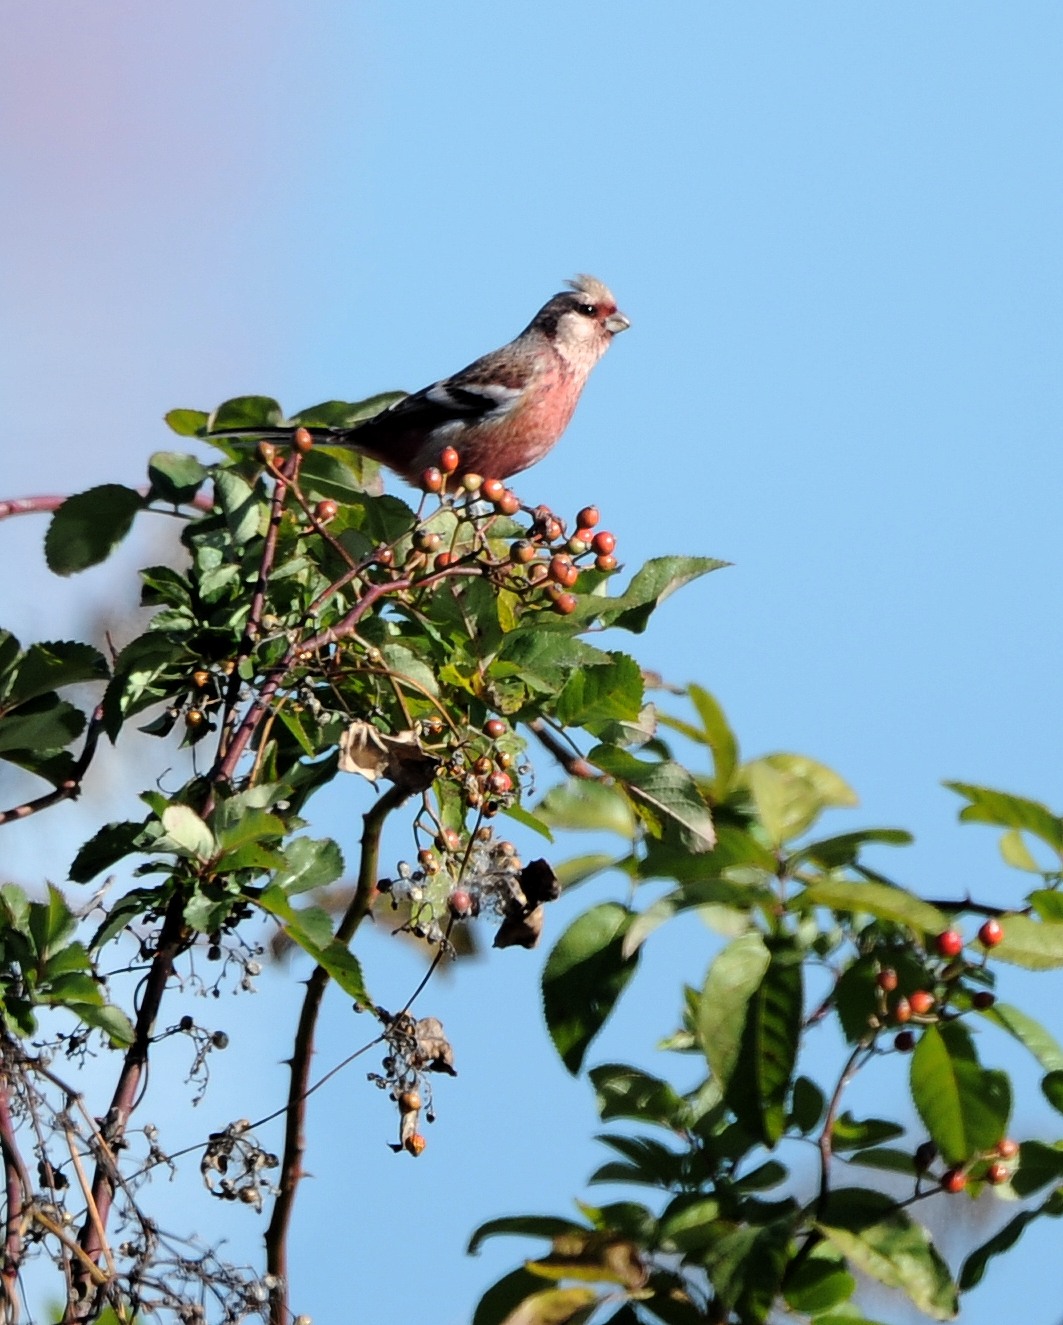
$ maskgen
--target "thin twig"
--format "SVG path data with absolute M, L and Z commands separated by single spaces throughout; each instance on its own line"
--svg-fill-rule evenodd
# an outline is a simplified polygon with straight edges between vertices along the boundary
M 80 793 L 84 777 L 95 754 L 103 724 L 103 704 L 96 707 L 90 719 L 86 732 L 85 743 L 81 754 L 71 770 L 71 775 L 49 793 L 0 813 L 0 826 L 13 821 L 22 819 L 67 799 L 76 799 Z

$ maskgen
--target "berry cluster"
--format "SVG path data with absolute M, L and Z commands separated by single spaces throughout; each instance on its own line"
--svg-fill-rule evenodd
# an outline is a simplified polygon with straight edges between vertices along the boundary
M 917 1147 L 914 1158 L 917 1175 L 921 1177 L 928 1175 L 935 1176 L 940 1188 L 950 1194 L 958 1194 L 966 1189 L 972 1182 L 976 1184 L 987 1183 L 992 1186 L 1000 1186 L 1010 1180 L 1015 1168 L 1015 1162 L 1020 1154 L 1020 1144 L 1012 1138 L 1004 1137 L 993 1148 L 976 1156 L 964 1164 L 951 1165 L 938 1175 L 931 1175 L 930 1171 L 938 1157 L 937 1149 L 930 1140 Z
M 382 1089 L 387 1089 L 398 1107 L 400 1128 L 398 1143 L 390 1146 L 397 1153 L 404 1150 L 415 1157 L 424 1152 L 427 1142 L 417 1129 L 423 1104 L 427 1099 L 426 1120 L 430 1123 L 435 1121 L 431 1090 L 426 1074 L 433 1072 L 456 1075 L 453 1065 L 453 1051 L 437 1018 L 427 1017 L 416 1020 L 406 1011 L 393 1016 L 380 1007 L 375 1010 L 385 1027 L 383 1035 L 389 1049 L 383 1061 L 383 1074 L 369 1073 L 367 1078 Z

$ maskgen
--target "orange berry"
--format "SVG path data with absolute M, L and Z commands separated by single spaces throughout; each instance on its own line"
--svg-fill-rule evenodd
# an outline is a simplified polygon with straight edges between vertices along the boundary
M 447 474 L 451 474 L 457 469 L 460 462 L 460 458 L 458 453 L 452 446 L 446 446 L 440 454 L 439 462 L 439 466 L 442 471 Z
M 576 517 L 576 523 L 579 530 L 590 530 L 600 522 L 600 512 L 596 506 L 590 505 L 581 509 Z M 583 537 L 582 532 L 578 536 Z
M 442 490 L 443 484 L 443 476 L 439 468 L 433 467 L 429 467 L 422 472 L 420 479 L 420 485 L 425 491 L 433 493 L 438 493 Z
M 295 450 L 302 454 L 308 453 L 313 448 L 313 438 L 309 431 L 304 427 L 298 427 L 293 434 L 293 446 Z

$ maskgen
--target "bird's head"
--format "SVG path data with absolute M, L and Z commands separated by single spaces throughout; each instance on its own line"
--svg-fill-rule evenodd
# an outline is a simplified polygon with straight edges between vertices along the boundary
M 539 312 L 531 326 L 547 335 L 564 358 L 589 370 L 607 349 L 613 337 L 630 326 L 629 320 L 618 308 L 613 294 L 604 283 L 589 275 L 580 275 L 568 283 L 569 289 L 554 296 Z

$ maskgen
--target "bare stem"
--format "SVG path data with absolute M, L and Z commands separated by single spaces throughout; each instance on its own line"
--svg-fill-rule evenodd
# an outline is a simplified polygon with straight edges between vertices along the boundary
M 103 721 L 103 708 L 100 704 L 94 711 L 87 727 L 84 746 L 81 754 L 71 770 L 70 776 L 50 792 L 0 813 L 0 826 L 29 816 L 67 799 L 76 799 L 80 792 L 84 777 L 95 754 Z

